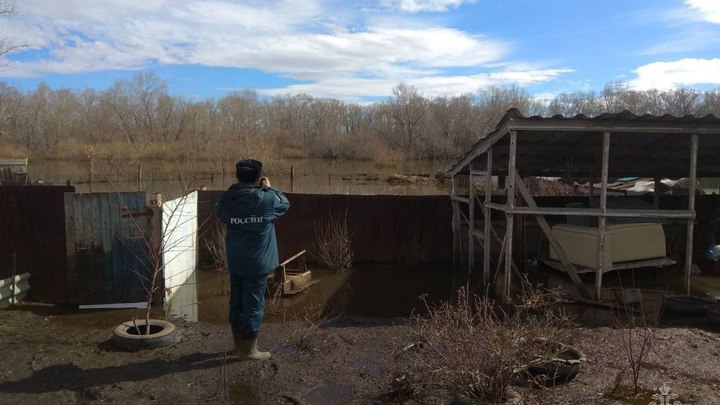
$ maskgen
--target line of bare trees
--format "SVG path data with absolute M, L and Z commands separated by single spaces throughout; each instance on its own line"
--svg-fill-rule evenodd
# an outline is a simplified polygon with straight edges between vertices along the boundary
M 238 156 L 251 155 L 263 158 L 281 157 L 374 160 L 413 158 L 452 158 L 464 152 L 481 136 L 492 130 L 507 109 L 514 106 L 526 115 L 584 114 L 589 116 L 626 110 L 639 114 L 703 115 L 720 112 L 720 89 L 705 91 L 682 89 L 666 91 L 637 91 L 620 82 L 609 84 L 600 92 L 561 93 L 551 100 L 537 100 L 521 87 L 492 87 L 470 94 L 448 97 L 425 97 L 413 86 L 403 83 L 397 84 L 388 100 L 367 105 L 354 104 L 300 94 L 261 98 L 252 90 L 230 93 L 218 99 L 192 100 L 169 94 L 166 83 L 155 73 L 148 71 L 136 74 L 131 80 L 120 80 L 104 91 L 89 89 L 53 89 L 43 83 L 33 91 L 25 92 L 0 81 L 0 146 L 0 153 L 31 153 L 48 156 L 79 158 L 93 160 L 119 156 L 139 162 L 146 158 L 184 157 L 211 160 L 225 171 Z

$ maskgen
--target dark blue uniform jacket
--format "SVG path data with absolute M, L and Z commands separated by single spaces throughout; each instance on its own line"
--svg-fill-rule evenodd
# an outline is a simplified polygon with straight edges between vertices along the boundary
M 233 185 L 223 193 L 215 205 L 215 214 L 226 226 L 226 239 L 228 266 L 228 270 L 231 274 L 243 277 L 258 277 L 266 274 L 278 266 L 279 262 L 276 238 L 274 227 L 275 220 L 286 213 L 290 205 L 289 201 L 283 193 L 272 188 L 265 189 L 253 184 L 245 183 L 239 183 Z

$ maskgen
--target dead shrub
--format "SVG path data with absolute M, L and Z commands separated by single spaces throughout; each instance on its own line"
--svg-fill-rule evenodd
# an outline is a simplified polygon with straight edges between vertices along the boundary
M 288 340 L 299 352 L 306 353 L 316 350 L 316 346 L 317 342 L 320 338 L 322 328 L 339 316 L 332 317 L 324 313 L 323 309 L 314 309 L 311 307 L 306 307 L 300 314 L 295 316 L 295 319 L 301 322 L 302 326 L 295 329 Z
M 470 296 L 462 288 L 458 293 L 457 304 L 443 303 L 433 308 L 428 307 L 428 315 L 424 317 L 414 316 L 410 324 L 413 343 L 403 351 L 412 357 L 412 363 L 421 365 L 421 378 L 418 378 L 418 370 L 412 370 L 413 380 L 421 382 L 424 387 L 430 386 L 477 401 L 499 402 L 510 399 L 512 391 L 508 389 L 527 366 L 557 354 L 558 342 L 564 342 L 569 336 L 568 317 L 551 310 L 560 299 L 559 294 L 535 289 L 522 295 L 519 300 L 504 309 L 487 297 Z M 409 380 L 403 378 L 401 390 L 405 393 L 413 391 L 406 386 Z
M 342 219 L 335 218 L 330 212 L 328 216 L 317 221 L 314 225 L 314 233 L 315 237 L 314 250 L 314 255 L 318 261 L 325 265 L 336 272 L 340 272 L 351 267 L 353 259 L 353 251 L 350 231 L 347 222 L 347 212 Z
M 616 325 L 620 328 L 623 335 L 622 345 L 620 348 L 627 362 L 627 366 L 620 370 L 616 378 L 611 391 L 611 396 L 617 398 L 624 398 L 639 394 L 642 391 L 639 383 L 640 376 L 645 369 L 648 357 L 652 351 L 655 340 L 655 329 L 647 325 L 647 321 L 642 314 L 638 315 L 630 313 L 626 307 L 626 313 L 627 321 L 624 323 L 619 314 L 615 313 L 615 319 Z

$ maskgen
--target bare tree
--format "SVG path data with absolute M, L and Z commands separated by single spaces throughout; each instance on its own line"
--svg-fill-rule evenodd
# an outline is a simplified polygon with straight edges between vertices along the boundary
M 480 130 L 483 135 L 493 130 L 500 119 L 509 108 L 517 108 L 521 113 L 526 114 L 530 113 L 532 103 L 529 93 L 517 85 L 503 88 L 492 86 L 485 89 L 478 90 L 475 97 L 475 102 L 480 120 Z
M 720 117 L 720 88 L 717 89 L 711 90 L 704 93 L 702 102 L 700 107 L 697 113 L 703 115 L 709 114 L 713 114 Z
M 694 114 L 698 111 L 701 98 L 701 93 L 695 90 L 689 89 L 674 89 L 660 94 L 660 99 L 663 104 L 665 113 L 668 113 L 677 116 L 682 116 L 690 114 Z
M 392 116 L 400 132 L 400 144 L 406 152 L 410 154 L 415 151 L 417 142 L 421 136 L 421 130 L 422 121 L 426 114 L 427 108 L 427 101 L 420 94 L 416 87 L 405 83 L 401 83 L 393 88 L 392 93 L 395 98 L 391 101 L 392 111 Z
M 21 109 L 21 103 L 23 99 L 18 89 L 3 82 L 0 82 L 0 141 L 7 142 L 18 142 L 16 128 L 18 123 L 17 118 Z
M 5 55 L 15 50 L 20 49 L 27 46 L 26 44 L 20 43 L 19 39 L 12 37 L 2 37 L 0 40 L 0 57 Z M 6 1 L 0 1 L 0 18 L 12 18 L 17 15 L 17 11 L 14 3 Z

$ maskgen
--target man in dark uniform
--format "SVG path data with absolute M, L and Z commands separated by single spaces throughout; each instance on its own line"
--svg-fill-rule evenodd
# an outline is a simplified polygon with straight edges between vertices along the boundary
M 230 292 L 229 316 L 235 348 L 241 358 L 260 360 L 269 358 L 272 354 L 257 350 L 257 336 L 263 317 L 267 274 L 278 266 L 279 262 L 274 223 L 276 219 L 287 212 L 291 204 L 283 193 L 272 188 L 267 177 L 261 177 L 262 163 L 256 160 L 246 159 L 236 163 L 236 176 L 238 181 L 222 194 L 215 205 L 215 214 L 226 226 L 226 241 L 228 268 L 231 283 Z

